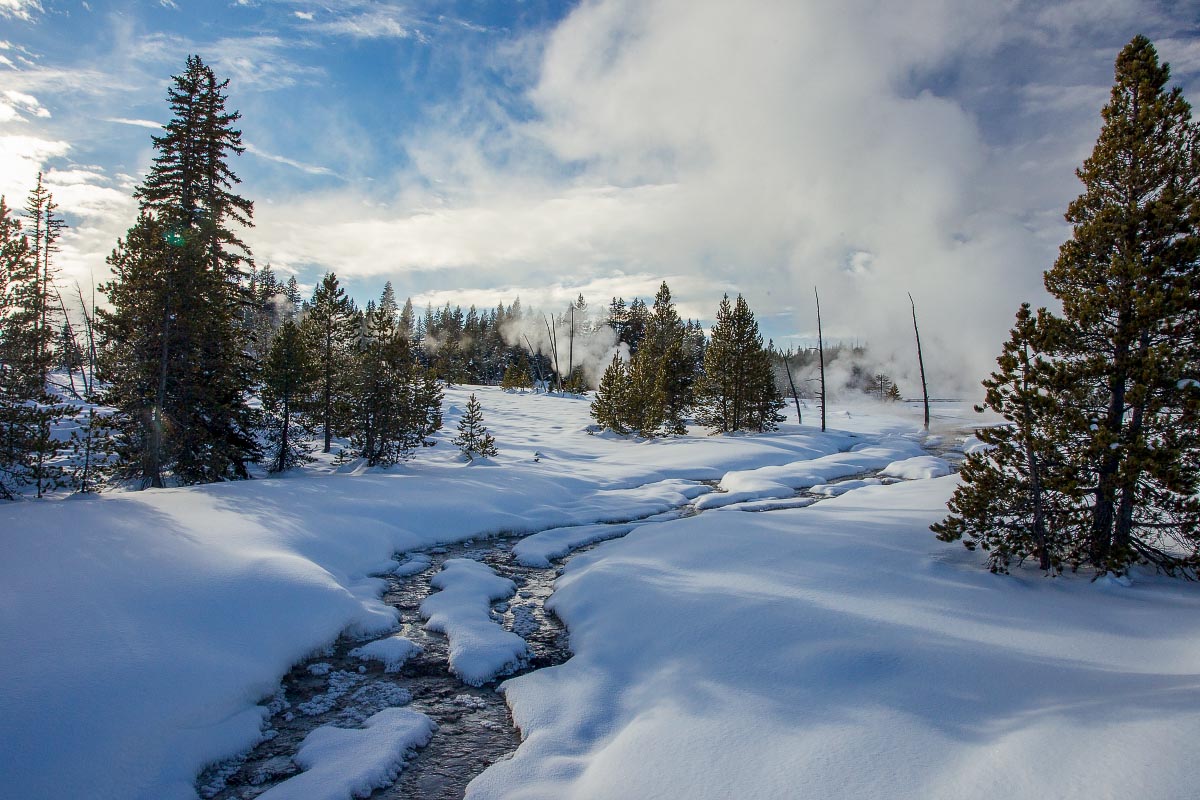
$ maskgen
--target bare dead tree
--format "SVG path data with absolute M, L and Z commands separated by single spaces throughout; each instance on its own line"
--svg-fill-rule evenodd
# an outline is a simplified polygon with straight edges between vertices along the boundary
M 83 316 L 85 332 L 88 346 L 87 353 L 87 370 L 84 376 L 84 386 L 85 392 L 90 398 L 93 390 L 96 359 L 96 350 L 93 324 L 94 310 L 94 292 L 93 296 L 93 312 L 89 313 L 88 307 L 84 300 L 81 287 L 76 283 L 77 294 Z
M 525 340 L 530 353 L 530 359 L 535 373 L 535 377 L 538 383 L 542 382 L 539 360 L 535 351 L 527 336 L 527 335 L 522 334 L 522 336 Z
M 781 352 L 785 368 L 795 405 L 797 414 L 797 418 L 798 424 L 802 424 L 801 408 L 799 401 L 799 397 L 790 367 L 789 361 L 788 357 Z
M 548 317 L 543 313 L 544 322 L 547 330 L 551 350 L 551 354 L 554 362 L 554 369 L 557 380 L 558 390 L 561 394 L 563 390 L 563 383 L 559 364 L 556 337 L 555 333 Z
M 919 334 L 915 309 L 915 303 L 910 292 L 908 294 L 912 308 L 912 312 L 921 380 L 924 402 L 924 429 L 928 432 L 930 424 L 930 416 L 929 399 L 923 362 L 923 357 Z
M 827 403 L 823 341 L 823 336 L 819 302 L 819 295 L 814 285 L 814 294 L 816 302 L 816 308 L 818 327 L 819 371 L 820 377 L 820 393 L 821 429 L 824 433 L 826 429 L 826 411 Z
M 75 351 L 81 351 L 74 328 L 71 324 L 61 292 L 56 289 L 55 293 L 63 316 L 65 333 Z M 67 369 L 71 393 L 77 399 L 81 399 L 75 383 L 71 363 L 72 353 L 65 353 L 64 363 Z M 68 342 L 64 341 L 62 345 L 65 351 Z M 84 379 L 85 394 L 87 391 L 87 383 Z M 81 365 L 81 379 L 83 376 L 83 370 Z

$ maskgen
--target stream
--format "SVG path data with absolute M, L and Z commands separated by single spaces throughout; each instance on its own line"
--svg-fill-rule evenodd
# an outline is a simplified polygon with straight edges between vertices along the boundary
M 501 534 L 397 555 L 397 573 L 378 576 L 388 581 L 383 600 L 400 611 L 400 634 L 419 644 L 424 651 L 408 659 L 397 671 L 387 672 L 380 661 L 362 661 L 350 652 L 379 635 L 358 639 L 344 636 L 289 671 L 275 694 L 263 702 L 267 712 L 262 743 L 236 758 L 210 765 L 197 777 L 196 790 L 205 800 L 250 800 L 301 771 L 292 758 L 307 734 L 319 726 L 359 727 L 371 715 L 387 707 L 404 706 L 428 715 L 438 726 L 429 744 L 410 754 L 395 782 L 368 795 L 373 800 L 408 798 L 443 800 L 463 798 L 467 784 L 488 766 L 513 754 L 521 741 L 502 694 L 496 688 L 502 680 L 564 662 L 571 657 L 565 626 L 544 607 L 566 562 L 602 544 L 598 541 L 578 548 L 546 569 L 524 566 L 513 556 L 513 545 L 528 534 Z M 479 687 L 469 686 L 449 671 L 447 636 L 426 630 L 417 609 L 433 591 L 431 581 L 447 559 L 466 558 L 480 561 L 517 585 L 517 593 L 509 600 L 492 604 L 492 619 L 526 640 L 530 656 L 516 668 Z M 644 524 L 700 513 L 689 503 L 671 513 L 655 515 Z M 828 481 L 833 484 L 875 477 L 869 472 Z M 766 511 L 796 506 L 785 501 L 749 510 Z M 803 489 L 795 497 L 818 502 L 830 496 L 813 496 Z M 638 520 L 611 523 L 615 528 Z

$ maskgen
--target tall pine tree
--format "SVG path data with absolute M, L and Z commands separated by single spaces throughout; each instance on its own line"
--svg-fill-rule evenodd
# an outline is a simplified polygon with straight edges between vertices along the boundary
M 1197 575 L 1200 565 L 1200 386 L 1194 380 L 1200 357 L 1200 134 L 1179 88 L 1166 89 L 1170 73 L 1146 38 L 1138 35 L 1118 55 L 1113 89 L 1096 146 L 1078 173 L 1086 191 L 1067 208 L 1074 233 L 1045 277 L 1047 289 L 1063 304 L 1061 319 L 1040 311 L 1035 322 L 1025 307 L 988 388 L 988 404 L 1011 420 L 1012 429 L 982 434 L 997 450 L 969 461 L 947 519 L 934 528 L 940 537 L 993 547 L 993 569 L 1031 553 L 1045 566 L 1091 564 L 1099 574 L 1124 572 L 1133 562 L 1145 562 L 1171 573 Z
M 330 453 L 333 435 L 344 429 L 346 399 L 345 390 L 351 377 L 346 374 L 354 341 L 358 330 L 353 303 L 340 285 L 336 273 L 328 272 L 322 278 L 304 315 L 301 327 L 318 363 L 319 379 L 317 421 L 323 429 L 323 452 Z
M 151 170 L 135 194 L 141 205 L 140 218 L 109 258 L 114 278 L 102 287 L 112 307 L 99 313 L 98 327 L 106 341 L 102 369 L 111 385 L 105 400 L 116 409 L 123 442 L 122 454 L 125 474 L 147 486 L 164 486 L 169 473 L 182 484 L 248 477 L 247 462 L 259 456 L 248 399 L 255 379 L 255 364 L 248 356 L 244 309 L 251 300 L 242 279 L 251 255 L 233 227 L 251 225 L 252 204 L 232 191 L 238 180 L 226 160 L 244 150 L 236 123 L 239 113 L 225 111 L 227 81 L 219 81 L 197 55 L 188 57 L 184 73 L 174 77 L 167 93 L 172 115 L 161 136 L 152 137 L 157 154 Z
M 1058 352 L 1059 386 L 1068 396 L 1069 418 L 1082 439 L 1071 454 L 1087 477 L 1091 515 L 1088 534 L 1089 560 L 1100 569 L 1121 572 L 1131 561 L 1145 559 L 1167 570 L 1200 568 L 1200 475 L 1189 467 L 1200 447 L 1200 395 L 1180 380 L 1194 375 L 1200 319 L 1200 132 L 1178 87 L 1168 90 L 1169 71 L 1145 36 L 1137 36 L 1116 58 L 1115 81 L 1095 148 L 1078 173 L 1086 192 L 1070 204 L 1066 217 L 1075 230 L 1046 276 L 1046 287 L 1063 305 L 1064 335 Z

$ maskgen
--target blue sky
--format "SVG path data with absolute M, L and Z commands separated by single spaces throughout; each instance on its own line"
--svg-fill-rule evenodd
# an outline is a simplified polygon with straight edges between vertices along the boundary
M 866 340 L 906 372 L 910 361 L 906 291 L 913 291 L 946 380 L 987 370 L 1021 300 L 1047 303 L 1040 277 L 1068 232 L 1061 213 L 1080 189 L 1073 173 L 1094 142 L 1117 51 L 1137 32 L 1152 37 L 1191 101 L 1200 101 L 1200 0 L 1054 0 L 772 1 L 731 3 L 721 0 L 467 0 L 415 3 L 283 0 L 138 2 L 0 0 L 0 192 L 21 200 L 41 168 L 72 226 L 60 259 L 65 281 L 103 279 L 103 257 L 135 216 L 130 193 L 152 158 L 149 124 L 165 122 L 165 86 L 189 53 L 198 53 L 225 78 L 250 150 L 233 164 L 256 208 L 256 228 L 245 235 L 258 259 L 310 286 L 327 268 L 337 271 L 361 301 L 377 294 L 385 279 L 418 302 L 562 304 L 580 292 L 596 307 L 615 295 L 647 297 L 665 277 L 686 316 L 711 317 L 722 292 L 744 292 L 768 336 L 800 342 L 815 328 L 808 298 L 820 284 L 827 331 Z

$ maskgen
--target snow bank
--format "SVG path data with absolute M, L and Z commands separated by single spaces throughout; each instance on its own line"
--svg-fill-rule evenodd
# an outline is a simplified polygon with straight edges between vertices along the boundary
M 373 660 L 382 662 L 386 672 L 398 672 L 408 659 L 422 652 L 421 646 L 412 640 L 399 635 L 393 635 L 369 643 L 351 650 L 348 654 L 365 661 Z
M 798 490 L 810 488 L 840 478 L 882 468 L 897 459 L 916 456 L 922 452 L 920 445 L 910 439 L 890 438 L 877 444 L 861 443 L 853 446 L 851 450 L 782 465 L 770 465 L 748 470 L 732 471 L 722 477 L 720 483 L 721 493 L 710 494 L 697 500 L 696 507 L 702 510 L 755 500 L 789 498 Z
M 441 591 L 429 596 L 420 606 L 420 614 L 427 619 L 426 629 L 446 633 L 450 645 L 449 662 L 452 672 L 468 684 L 478 686 L 521 663 L 528 654 L 526 642 L 519 636 L 501 627 L 490 615 L 491 602 L 506 599 L 516 593 L 516 585 L 510 580 L 497 575 L 485 564 L 464 557 L 444 561 L 443 570 L 433 578 L 432 585 Z
M 596 524 L 598 525 L 571 526 L 547 530 L 524 538 L 514 545 L 513 550 L 518 562 L 526 566 L 535 567 L 549 567 L 551 560 L 563 557 L 573 550 L 583 546 L 608 539 L 624 536 L 634 529 L 635 524 Z
M 1200 695 L 1195 676 L 1200 657 L 1200 593 L 1195 585 L 1141 574 L 1131 586 L 1099 591 L 1082 575 L 1049 580 L 1033 569 L 1006 578 L 987 573 L 979 555 L 935 541 L 926 526 L 943 516 L 956 476 L 863 488 L 800 510 L 760 514 L 710 513 L 647 528 L 571 561 L 551 602 L 571 630 L 572 660 L 510 680 L 502 686 L 525 740 L 512 759 L 490 766 L 467 790 L 469 800 L 668 797 L 710 800 L 729 798 L 999 798 L 1012 799 L 1122 797 L 1191 798 L 1200 778 L 1194 747 L 1200 732 Z
M 737 437 L 690 436 L 637 443 L 586 435 L 588 403 L 540 395 L 508 394 L 482 386 L 448 389 L 446 401 L 464 405 L 471 391 L 479 394 L 501 450 L 492 469 L 469 469 L 457 462 L 452 429 L 438 434 L 439 446 L 421 449 L 412 463 L 386 470 L 340 469 L 326 457 L 286 478 L 0 505 L 0 794 L 25 799 L 72 797 L 123 800 L 194 800 L 193 778 L 205 764 L 235 755 L 262 738 L 260 700 L 271 695 L 287 670 L 343 633 L 383 635 L 396 629 L 396 613 L 378 600 L 386 584 L 371 575 L 387 567 L 405 574 L 429 568 L 417 557 L 392 568 L 394 554 L 505 531 L 529 532 L 660 514 L 705 488 L 693 482 L 745 471 L 831 456 L 854 445 L 919 434 L 918 418 L 855 416 L 828 433 L 785 423 L 778 434 Z
M 402 769 L 406 753 L 427 744 L 437 726 L 426 715 L 408 709 L 387 708 L 367 719 L 363 730 L 323 726 L 315 729 L 305 737 L 294 760 L 305 771 L 275 786 L 258 796 L 262 800 L 348 800 L 369 795 L 373 790 L 391 784 Z
M 879 473 L 884 476 L 907 480 L 929 479 L 949 475 L 952 470 L 947 460 L 933 456 L 923 455 L 892 462 Z

